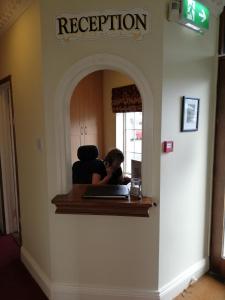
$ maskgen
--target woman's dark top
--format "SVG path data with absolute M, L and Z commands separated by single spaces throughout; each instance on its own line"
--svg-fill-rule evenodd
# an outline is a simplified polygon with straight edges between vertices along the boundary
M 120 178 L 122 175 L 122 170 L 120 166 L 115 172 L 114 171 L 108 183 L 109 184 L 114 185 L 121 184 L 120 179 Z M 107 177 L 107 173 L 105 165 L 104 164 L 104 169 L 102 173 L 101 172 L 101 177 L 103 174 L 103 179 L 106 175 Z
M 105 165 L 103 161 L 96 159 L 95 160 L 83 161 L 78 161 L 74 163 L 72 168 L 73 180 L 73 184 L 92 184 L 92 175 L 95 173 L 100 175 L 100 180 L 107 176 L 107 173 Z M 120 184 L 120 178 L 122 174 L 122 170 L 121 167 L 115 171 L 109 181 L 108 184 Z
M 101 180 L 104 178 L 103 175 L 105 167 L 103 161 L 96 159 L 92 160 L 84 161 L 78 161 L 73 164 L 72 168 L 73 184 L 92 184 L 92 175 L 95 173 L 99 173 L 97 174 L 101 175 Z

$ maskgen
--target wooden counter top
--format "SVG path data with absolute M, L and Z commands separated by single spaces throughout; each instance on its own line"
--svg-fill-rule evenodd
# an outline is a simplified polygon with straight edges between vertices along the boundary
M 150 197 L 143 197 L 139 200 L 129 199 L 113 199 L 91 198 L 92 199 L 82 198 L 82 196 L 86 190 L 89 185 L 73 185 L 73 188 L 71 192 L 65 195 L 57 195 L 51 202 L 56 205 L 56 214 L 79 214 L 102 215 L 129 216 L 142 217 L 149 217 L 149 209 L 156 205 Z

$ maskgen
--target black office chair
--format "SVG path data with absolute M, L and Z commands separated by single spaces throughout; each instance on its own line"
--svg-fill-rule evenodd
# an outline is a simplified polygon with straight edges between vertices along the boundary
M 96 146 L 92 145 L 84 145 L 86 146 L 81 146 L 79 147 L 77 152 L 77 156 L 79 159 L 79 161 L 75 162 L 72 167 L 73 184 L 91 184 L 92 182 L 92 176 L 96 167 L 99 168 L 104 168 L 104 165 L 102 161 L 98 159 L 97 158 L 99 154 L 98 148 Z

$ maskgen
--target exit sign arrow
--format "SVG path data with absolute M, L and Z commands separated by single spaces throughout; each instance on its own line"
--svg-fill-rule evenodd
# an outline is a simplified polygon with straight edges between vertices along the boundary
M 206 21 L 207 17 L 205 12 L 206 11 L 202 9 L 200 13 L 199 12 L 199 16 L 202 18 L 201 22 L 204 23 Z

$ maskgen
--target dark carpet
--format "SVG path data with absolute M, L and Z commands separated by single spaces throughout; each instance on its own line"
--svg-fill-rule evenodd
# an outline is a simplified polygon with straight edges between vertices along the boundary
M 0 236 L 0 299 L 3 300 L 48 300 L 45 295 L 31 276 L 25 267 L 20 260 L 20 250 L 18 246 L 14 240 L 11 236 Z

